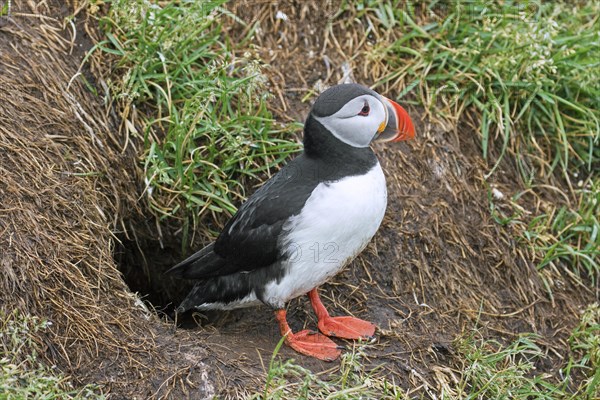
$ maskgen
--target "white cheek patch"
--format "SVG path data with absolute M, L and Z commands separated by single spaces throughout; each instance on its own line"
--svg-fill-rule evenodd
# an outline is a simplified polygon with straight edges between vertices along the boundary
M 381 101 L 375 97 L 370 95 L 364 95 L 356 98 L 351 101 L 334 114 L 326 117 L 315 117 L 321 124 L 339 140 L 351 146 L 361 148 L 368 147 L 374 137 L 377 133 L 382 123 L 387 123 L 387 117 L 385 108 Z M 367 101 L 370 108 L 369 116 L 364 116 L 358 114 Z

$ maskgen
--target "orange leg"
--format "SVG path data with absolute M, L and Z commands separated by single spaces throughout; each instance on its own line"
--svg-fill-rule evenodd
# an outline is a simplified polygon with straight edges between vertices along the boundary
M 331 317 L 325 308 L 321 301 L 316 288 L 307 293 L 318 319 L 318 325 L 319 329 L 324 335 L 348 339 L 353 339 L 370 338 L 374 336 L 375 330 L 375 325 L 367 321 L 352 317 Z
M 286 319 L 286 312 L 283 308 L 275 312 L 276 319 L 278 320 L 282 336 L 285 336 L 285 343 L 298 352 L 305 355 L 314 357 L 326 361 L 332 361 L 339 357 L 341 353 L 340 346 L 328 338 L 316 332 L 308 330 L 304 330 L 294 334 L 291 330 Z

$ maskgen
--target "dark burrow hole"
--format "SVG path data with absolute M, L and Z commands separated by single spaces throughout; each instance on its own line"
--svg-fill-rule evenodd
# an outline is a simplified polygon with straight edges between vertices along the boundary
M 119 240 L 116 245 L 114 253 L 114 258 L 123 277 L 125 282 L 133 293 L 137 293 L 140 298 L 154 309 L 160 317 L 173 318 L 175 309 L 193 287 L 193 282 L 175 279 L 163 273 L 181 261 L 193 251 L 199 249 L 191 249 L 184 255 L 182 251 L 181 235 L 164 235 L 159 241 L 157 232 L 150 229 L 149 224 L 141 223 L 131 223 L 128 235 L 121 233 L 116 235 Z
M 163 231 L 162 244 L 158 237 L 158 233 L 150 228 L 151 224 L 146 222 L 131 223 L 128 235 L 121 233 L 116 235 L 119 240 L 115 247 L 114 258 L 123 277 L 130 290 L 138 295 L 143 302 L 156 312 L 159 318 L 172 323 L 175 319 L 175 309 L 186 296 L 195 283 L 187 280 L 175 279 L 163 273 L 203 246 L 198 242 L 184 254 L 182 250 L 181 235 L 173 233 L 165 234 L 164 232 L 175 232 L 171 227 L 161 227 Z M 253 316 L 244 316 L 244 309 L 224 312 L 219 310 L 198 312 L 193 310 L 177 316 L 176 320 L 178 328 L 191 329 L 197 328 L 199 325 L 216 327 L 231 326 L 233 330 L 239 323 L 244 324 L 253 321 Z M 270 312 L 264 315 L 270 316 Z

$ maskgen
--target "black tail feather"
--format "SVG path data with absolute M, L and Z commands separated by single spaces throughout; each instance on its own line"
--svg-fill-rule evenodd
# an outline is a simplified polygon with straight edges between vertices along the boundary
M 245 274 L 238 274 L 227 276 L 220 276 L 199 281 L 195 285 L 188 295 L 176 309 L 176 313 L 180 314 L 190 309 L 194 308 L 212 303 L 218 303 L 225 305 L 243 299 L 252 292 L 252 288 L 249 275 Z
M 186 279 L 201 279 L 217 275 L 219 271 L 225 263 L 225 260 L 213 251 L 214 243 L 212 243 L 207 246 L 165 272 L 165 273 L 177 278 Z

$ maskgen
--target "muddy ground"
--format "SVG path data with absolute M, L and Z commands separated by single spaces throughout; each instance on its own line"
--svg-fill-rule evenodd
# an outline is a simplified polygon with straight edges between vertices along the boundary
M 35 8 L 15 2 L 12 18 L 0 18 L 1 123 L 0 132 L 0 230 L 2 237 L 3 288 L 19 287 L 0 296 L 2 310 L 16 308 L 53 317 L 54 330 L 40 339 L 48 360 L 73 377 L 74 383 L 100 383 L 111 398 L 198 398 L 213 393 L 233 399 L 263 387 L 265 368 L 280 337 L 272 311 L 265 307 L 185 316 L 178 329 L 170 318 L 173 303 L 185 295 L 185 286 L 158 276 L 182 257 L 179 235 L 166 230 L 161 247 L 153 220 L 139 199 L 142 188 L 135 145 L 114 135 L 119 122 L 114 111 L 106 112 L 101 97 L 91 93 L 79 79 L 74 79 L 86 49 L 94 43 L 87 29 L 95 23 L 78 10 L 75 26 L 64 21 L 74 8 L 47 4 Z M 374 146 L 388 180 L 389 206 L 382 226 L 367 250 L 320 291 L 332 314 L 350 314 L 374 322 L 379 328 L 376 340 L 363 348 L 366 368 L 387 376 L 406 390 L 425 395 L 438 392 L 445 379 L 450 380 L 448 369 L 461 365 L 452 342 L 460 335 L 477 328 L 483 337 L 509 342 L 522 332 L 537 332 L 549 358 L 537 371 L 553 373 L 567 351 L 566 340 L 583 306 L 591 302 L 594 296 L 559 276 L 551 282 L 553 298 L 549 297 L 529 253 L 515 241 L 513 228 L 497 224 L 490 216 L 488 197 L 490 181 L 483 179 L 488 167 L 482 159 L 477 134 L 466 122 L 449 128 L 424 118 L 421 109 L 408 107 L 418 132 L 414 142 Z M 305 94 L 344 79 L 344 65 L 351 66 L 354 80 L 370 85 L 374 78 L 363 67 L 364 55 L 345 52 L 337 43 L 347 43 L 343 32 L 313 3 L 278 5 L 256 2 L 241 14 L 249 23 L 261 17 L 262 33 L 254 39 L 255 51 L 265 60 L 274 94 L 272 109 L 280 121 L 302 120 L 311 105 L 300 101 Z M 289 321 L 292 329 L 315 328 L 317 323 L 306 298 L 289 303 Z M 508 197 L 521 189 L 518 171 L 506 159 L 491 183 Z M 325 363 L 299 355 L 284 347 L 279 354 L 315 372 L 334 371 L 340 363 Z M 137 292 L 156 313 L 144 313 L 130 290 Z M 224 33 L 233 37 L 244 34 L 244 27 L 230 23 Z M 84 65 L 83 74 L 99 88 L 102 79 Z M 68 294 L 62 293 L 65 276 L 73 280 Z M 74 118 L 80 104 L 90 117 Z M 287 23 L 275 18 L 277 10 L 287 13 Z M 77 159 L 90 167 L 82 170 Z M 350 349 L 355 344 L 339 340 Z M 64 212 L 77 204 L 76 212 Z M 398 92 L 385 92 L 394 99 Z M 81 294 L 77 284 L 87 289 Z M 44 238 L 43 244 L 31 238 Z

